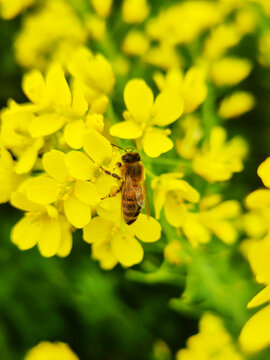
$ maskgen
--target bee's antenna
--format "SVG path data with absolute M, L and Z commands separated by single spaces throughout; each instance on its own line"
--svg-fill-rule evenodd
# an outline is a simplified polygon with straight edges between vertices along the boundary
M 123 148 L 117 145 L 111 143 L 111 145 L 120 149 L 126 152 L 127 152 L 126 149 Z

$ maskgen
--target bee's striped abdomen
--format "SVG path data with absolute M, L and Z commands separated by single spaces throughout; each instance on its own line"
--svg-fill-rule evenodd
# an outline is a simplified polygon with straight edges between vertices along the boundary
M 137 202 L 136 191 L 132 189 L 132 190 L 125 191 L 122 197 L 122 212 L 124 220 L 128 225 L 131 225 L 137 218 L 141 210 L 141 208 L 138 204 Z

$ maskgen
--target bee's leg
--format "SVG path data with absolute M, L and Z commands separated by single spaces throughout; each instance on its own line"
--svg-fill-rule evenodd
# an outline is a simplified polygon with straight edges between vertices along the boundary
M 102 165 L 100 168 L 108 175 L 113 177 L 119 180 L 121 180 L 120 176 L 107 170 L 103 169 Z

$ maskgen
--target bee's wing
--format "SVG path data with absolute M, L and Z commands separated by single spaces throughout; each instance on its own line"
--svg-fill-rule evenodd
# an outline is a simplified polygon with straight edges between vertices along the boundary
M 148 194 L 145 184 L 145 182 L 142 183 L 142 188 L 144 200 L 145 207 L 145 211 L 149 219 L 150 215 L 150 207 Z

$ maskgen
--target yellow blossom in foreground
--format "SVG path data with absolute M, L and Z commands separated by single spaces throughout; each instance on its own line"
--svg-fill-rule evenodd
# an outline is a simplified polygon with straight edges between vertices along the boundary
M 150 8 L 147 2 L 147 0 L 124 0 L 122 6 L 122 15 L 124 22 L 129 23 L 140 23 L 145 20 L 149 13 Z
M 30 350 L 26 355 L 24 359 L 25 360 L 76 360 L 80 360 L 79 359 L 75 353 L 70 349 L 69 345 L 66 344 L 61 342 L 55 342 L 55 343 L 44 341 L 42 342 L 41 342 Z
M 1 13 L 1 17 L 5 19 L 11 19 L 13 18 L 25 9 L 34 3 L 35 0 L 11 0 L 13 1 L 5 0 L 0 0 Z
M 72 239 L 71 228 L 65 217 L 59 214 L 56 208 L 50 205 L 40 205 L 33 202 L 28 199 L 25 193 L 24 183 L 18 190 L 11 195 L 11 204 L 15 207 L 26 212 L 25 216 L 13 227 L 11 234 L 11 240 L 21 250 L 27 250 L 37 245 L 42 256 L 49 257 L 56 255 L 63 257 L 67 256 L 70 252 L 72 247 Z
M 2 142 L 7 149 L 11 151 L 14 156 L 16 156 L 16 161 L 14 161 L 14 171 L 19 174 L 27 173 L 34 167 L 39 153 L 44 145 L 44 141 L 42 137 L 38 136 L 34 139 L 31 135 L 31 130 L 30 125 L 35 118 L 34 109 L 26 105 L 19 105 L 10 100 L 8 108 L 2 110 L 1 123 L 1 136 Z
M 250 93 L 243 91 L 238 91 L 224 98 L 221 103 L 219 107 L 218 112 L 219 116 L 223 117 L 224 118 L 232 118 L 237 117 L 249 111 L 253 108 L 255 104 L 255 100 L 253 95 Z
M 270 319 L 270 305 L 267 305 L 250 318 L 244 326 L 241 332 L 239 339 L 240 344 L 244 351 L 249 352 L 256 352 L 261 350 L 265 348 L 270 345 L 269 325 Z M 269 294 L 269 287 L 268 290 L 268 302 L 270 297 Z
M 199 211 L 194 204 L 199 203 L 200 194 L 185 181 L 181 179 L 182 174 L 171 174 L 164 174 L 153 180 L 151 186 L 154 190 L 154 205 L 157 219 L 159 219 L 161 210 L 164 206 L 164 214 L 169 224 L 182 230 L 184 234 L 193 246 L 195 247 L 202 243 L 208 243 L 211 239 L 213 234 L 222 240 L 225 244 L 230 244 L 236 241 L 238 234 L 233 221 L 240 213 L 240 207 L 238 202 L 233 200 L 221 202 L 221 196 L 213 195 L 202 199 L 199 205 Z
M 244 358 L 239 352 L 236 348 L 230 335 L 226 330 L 220 319 L 216 316 L 209 313 L 205 313 L 201 319 L 199 325 L 199 333 L 190 337 L 187 341 L 187 345 L 185 349 L 182 349 L 178 351 L 176 356 L 176 360 L 193 360 L 197 359 L 210 360 L 244 360 Z
M 61 61 L 64 66 L 75 48 L 85 43 L 86 39 L 86 32 L 82 24 L 71 6 L 68 2 L 61 0 L 46 0 L 43 5 L 40 5 L 36 11 L 28 15 L 24 20 L 22 29 L 19 33 L 15 41 L 15 52 L 16 58 L 19 64 L 25 67 L 32 68 L 45 69 L 50 61 Z M 9 3 L 17 2 L 19 0 L 13 0 Z
M 28 199 L 40 205 L 48 205 L 60 201 L 65 215 L 69 222 L 76 228 L 82 228 L 90 222 L 91 218 L 91 206 L 96 206 L 101 199 L 94 184 L 89 182 L 93 177 L 96 168 L 93 162 L 82 152 L 72 151 L 66 154 L 60 151 L 53 150 L 43 155 L 43 166 L 46 172 L 46 175 L 41 175 L 28 179 L 25 186 Z M 60 203 L 56 205 L 60 208 Z
M 204 72 L 200 69 L 195 67 L 191 67 L 184 76 L 180 68 L 173 68 L 169 70 L 165 76 L 160 73 L 155 74 L 154 79 L 156 82 L 159 90 L 169 90 L 173 91 L 178 94 L 183 98 L 184 104 L 184 113 L 190 113 L 196 110 L 200 104 L 204 101 L 207 95 L 207 87 Z
M 135 222 L 127 226 L 121 218 L 121 195 L 112 198 L 108 198 L 102 201 L 97 208 L 97 212 L 99 216 L 95 217 L 83 230 L 83 239 L 92 245 L 92 257 L 100 262 L 102 269 L 112 269 L 118 262 L 125 267 L 134 265 L 142 261 L 144 252 L 139 240 L 143 242 L 155 242 L 161 237 L 161 226 L 155 219 L 144 214 L 140 214 Z
M 261 240 L 249 240 L 246 246 L 246 254 L 255 276 L 257 282 L 265 284 L 267 286 L 261 291 L 249 302 L 248 307 L 256 307 L 270 302 L 270 264 L 269 260 L 270 252 L 270 234 L 269 230 L 270 202 L 270 189 L 258 189 L 247 196 L 246 201 L 247 207 L 253 210 L 252 215 L 263 215 L 260 223 L 256 222 L 247 228 L 251 233 L 251 235 L 257 235 L 257 239 L 265 235 Z M 268 304 L 260 310 L 247 321 L 242 330 L 239 339 L 241 345 L 244 350 L 248 352 L 254 352 L 259 351 L 270 345 L 269 327 L 270 317 L 270 306 Z M 270 158 L 268 157 L 258 168 L 258 174 L 266 187 L 270 188 Z
M 173 143 L 167 136 L 170 132 L 165 129 L 159 128 L 170 124 L 177 120 L 182 115 L 183 109 L 183 103 L 182 98 L 171 90 L 164 90 L 156 97 L 155 102 L 151 88 L 141 79 L 132 79 L 127 84 L 124 91 L 124 98 L 127 109 L 124 114 L 125 121 L 114 125 L 110 129 L 110 135 L 126 139 L 136 139 L 139 148 L 141 143 L 145 153 L 151 157 L 157 157 L 161 154 L 173 149 Z
M 249 60 L 230 57 L 225 57 L 219 60 L 218 60 L 213 63 L 210 75 L 212 80 L 217 86 L 236 85 L 248 76 L 252 68 L 252 66 Z
M 184 174 L 180 173 L 170 173 L 168 174 L 164 174 L 152 180 L 151 184 L 151 188 L 154 189 L 154 196 L 153 200 L 155 211 L 156 218 L 159 219 L 162 208 L 164 207 L 165 215 L 168 221 L 172 226 L 179 227 L 183 224 L 184 220 L 184 216 L 183 215 L 186 211 L 186 206 L 183 201 L 186 201 L 194 203 L 198 202 L 200 198 L 200 194 L 189 183 L 182 179 Z
M 243 139 L 239 137 L 236 137 L 226 142 L 226 131 L 220 127 L 214 127 L 211 132 L 209 140 L 204 143 L 202 149 L 195 156 L 193 160 L 193 166 L 194 172 L 198 174 L 210 182 L 230 180 L 234 172 L 240 172 L 243 168 L 243 160 L 247 153 L 247 145 Z

